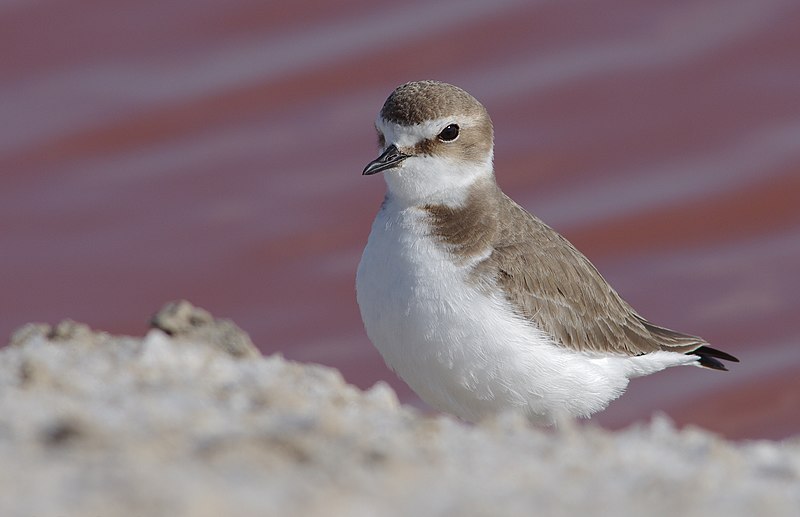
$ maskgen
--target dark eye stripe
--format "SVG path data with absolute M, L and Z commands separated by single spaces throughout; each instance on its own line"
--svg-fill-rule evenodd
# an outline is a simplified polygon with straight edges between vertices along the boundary
M 441 145 L 437 139 L 426 139 L 417 143 L 413 148 L 415 154 L 422 154 L 427 155 L 432 154 L 437 145 Z

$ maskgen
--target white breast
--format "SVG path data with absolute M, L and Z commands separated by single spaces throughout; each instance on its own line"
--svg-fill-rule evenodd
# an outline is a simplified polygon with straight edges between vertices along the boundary
M 473 264 L 457 265 L 443 246 L 430 235 L 426 212 L 420 208 L 399 206 L 388 201 L 376 218 L 357 273 L 357 299 L 368 336 L 386 361 L 420 397 L 433 407 L 472 421 L 500 411 L 516 409 L 539 421 L 551 422 L 563 415 L 587 416 L 606 407 L 609 402 L 621 395 L 627 383 L 630 358 L 601 358 L 571 351 L 552 343 L 545 334 L 515 315 L 502 293 L 484 293 L 466 281 Z

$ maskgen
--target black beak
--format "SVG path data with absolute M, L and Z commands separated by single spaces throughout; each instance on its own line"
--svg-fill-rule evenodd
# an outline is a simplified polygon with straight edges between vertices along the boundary
M 400 152 L 395 145 L 390 145 L 379 157 L 368 164 L 363 171 L 362 175 L 371 175 L 394 167 L 410 156 Z

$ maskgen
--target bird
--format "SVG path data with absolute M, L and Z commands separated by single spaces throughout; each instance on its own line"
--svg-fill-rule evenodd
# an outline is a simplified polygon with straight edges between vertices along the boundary
M 472 423 L 507 412 L 519 413 L 539 425 L 557 425 L 566 419 L 588 418 L 622 395 L 631 379 L 680 365 L 694 365 L 716 370 L 728 370 L 723 361 L 739 362 L 735 356 L 711 347 L 701 338 L 660 327 L 639 315 L 608 283 L 593 264 L 565 238 L 504 194 L 494 179 L 494 128 L 486 108 L 467 91 L 448 83 L 428 80 L 402 83 L 386 99 L 375 121 L 380 155 L 362 170 L 367 177 L 381 172 L 388 188 L 372 226 L 356 275 L 356 298 L 367 335 L 387 364 L 428 406 Z

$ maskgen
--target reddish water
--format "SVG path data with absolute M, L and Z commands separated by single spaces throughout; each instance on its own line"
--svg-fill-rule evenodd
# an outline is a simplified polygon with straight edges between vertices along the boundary
M 680 423 L 693 423 L 736 438 L 783 437 L 800 432 L 800 73 L 800 4 L 792 0 L 663 2 L 550 2 L 534 6 L 515 1 L 381 4 L 364 0 L 266 5 L 255 1 L 44 1 L 0 4 L 0 333 L 6 335 L 23 322 L 71 317 L 117 333 L 143 333 L 149 315 L 169 299 L 186 298 L 242 325 L 265 352 L 282 351 L 287 357 L 337 366 L 351 382 L 364 387 L 385 378 L 411 403 L 415 396 L 385 368 L 364 334 L 354 299 L 354 272 L 384 188 L 380 177 L 360 177 L 362 166 L 375 155 L 373 119 L 392 87 L 411 79 L 434 78 L 462 85 L 485 103 L 496 122 L 496 174 L 505 191 L 574 241 L 639 311 L 659 323 L 703 336 L 743 360 L 727 374 L 684 367 L 632 382 L 630 392 L 596 420 L 614 428 L 663 410 Z

